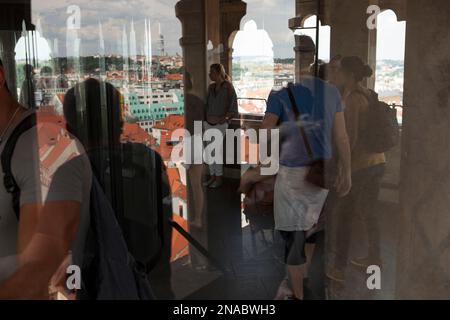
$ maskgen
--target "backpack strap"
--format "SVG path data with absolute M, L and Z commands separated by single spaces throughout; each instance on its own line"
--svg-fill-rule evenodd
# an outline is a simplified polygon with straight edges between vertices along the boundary
M 156 204 L 155 208 L 157 213 L 157 228 L 161 246 L 161 250 L 148 261 L 137 261 L 137 262 L 142 270 L 148 273 L 156 266 L 161 257 L 163 249 L 162 248 L 166 245 L 164 235 L 164 221 L 165 219 L 163 202 L 162 200 L 164 196 L 163 188 L 162 175 L 163 162 L 159 154 L 147 147 L 141 144 L 131 143 L 121 144 L 123 159 L 123 168 L 144 165 L 146 171 L 149 175 L 144 178 L 154 182 Z
M 18 220 L 20 220 L 20 196 L 21 192 L 20 188 L 17 184 L 12 172 L 12 159 L 16 145 L 21 135 L 32 128 L 36 126 L 36 114 L 34 113 L 25 118 L 12 132 L 8 139 L 1 155 L 1 162 L 2 168 L 4 175 L 3 183 L 5 188 L 8 193 L 12 195 L 12 201 L 13 209 L 15 213 Z
M 299 121 L 301 134 L 306 148 L 306 150 L 311 161 L 314 161 L 314 155 L 307 135 L 301 119 L 301 115 L 297 104 L 294 96 L 293 91 L 292 85 L 288 85 L 287 90 L 288 94 L 296 120 L 297 121 Z
M 161 248 L 157 254 L 151 260 L 146 262 L 145 269 L 149 272 L 156 266 L 162 255 L 165 246 L 170 244 L 165 243 L 164 233 L 165 235 L 164 227 L 165 213 L 162 199 L 164 195 L 163 192 L 163 182 L 162 177 L 163 163 L 160 155 L 152 151 L 153 168 L 155 173 L 156 184 L 156 188 L 157 210 L 158 216 L 157 227 L 161 244 Z

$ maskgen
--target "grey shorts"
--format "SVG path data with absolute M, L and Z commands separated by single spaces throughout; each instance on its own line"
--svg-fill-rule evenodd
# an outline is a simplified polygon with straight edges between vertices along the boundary
M 306 233 L 303 231 L 279 231 L 282 237 L 285 242 L 285 261 L 286 265 L 293 266 L 299 266 L 305 264 L 307 260 L 305 252 L 305 246 L 307 242 L 306 237 Z

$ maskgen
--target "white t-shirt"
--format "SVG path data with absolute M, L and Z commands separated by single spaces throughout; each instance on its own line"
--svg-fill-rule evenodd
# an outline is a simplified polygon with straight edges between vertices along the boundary
M 11 162 L 13 176 L 21 190 L 20 205 L 61 201 L 76 201 L 82 204 L 79 230 L 76 240 L 72 247 L 77 253 L 83 250 L 84 241 L 89 225 L 89 205 L 92 174 L 89 161 L 81 144 L 57 123 L 38 121 L 38 125 L 22 134 L 17 142 Z M 17 270 L 17 251 L 18 221 L 12 206 L 12 195 L 6 192 L 3 182 L 3 170 L 0 170 L 0 284 Z M 9 136 L 17 125 L 26 117 L 34 112 L 30 110 L 23 114 L 8 131 L 0 146 L 0 154 L 2 153 Z M 54 212 L 56 216 L 65 212 Z

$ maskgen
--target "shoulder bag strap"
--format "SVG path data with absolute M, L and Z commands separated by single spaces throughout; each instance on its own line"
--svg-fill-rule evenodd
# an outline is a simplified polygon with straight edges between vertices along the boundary
M 20 219 L 20 197 L 21 191 L 13 175 L 12 170 L 12 159 L 16 145 L 21 135 L 32 128 L 36 126 L 36 114 L 33 113 L 25 118 L 19 125 L 18 124 L 9 137 L 3 150 L 1 156 L 1 162 L 2 168 L 4 175 L 3 183 L 5 188 L 8 193 L 12 195 L 12 203 L 14 211 L 18 220 Z
M 311 146 L 302 122 L 301 115 L 296 102 L 291 85 L 287 86 L 287 90 L 292 107 L 293 111 L 295 115 L 296 121 L 298 121 L 300 125 L 300 129 L 302 137 L 304 141 L 307 153 L 311 160 L 313 162 L 314 158 L 313 152 Z

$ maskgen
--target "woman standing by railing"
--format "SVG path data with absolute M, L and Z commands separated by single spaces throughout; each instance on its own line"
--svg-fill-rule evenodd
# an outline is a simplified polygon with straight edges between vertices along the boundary
M 230 77 L 226 74 L 224 66 L 220 64 L 211 64 L 209 76 L 210 80 L 214 82 L 209 86 L 208 91 L 206 109 L 206 120 L 204 124 L 204 129 L 218 129 L 224 138 L 225 133 L 231 119 L 238 114 L 237 95 L 231 81 Z M 208 162 L 210 173 L 210 179 L 204 183 L 211 188 L 219 188 L 223 183 L 223 164 L 214 162 L 210 158 Z M 220 144 L 223 145 L 223 139 Z

